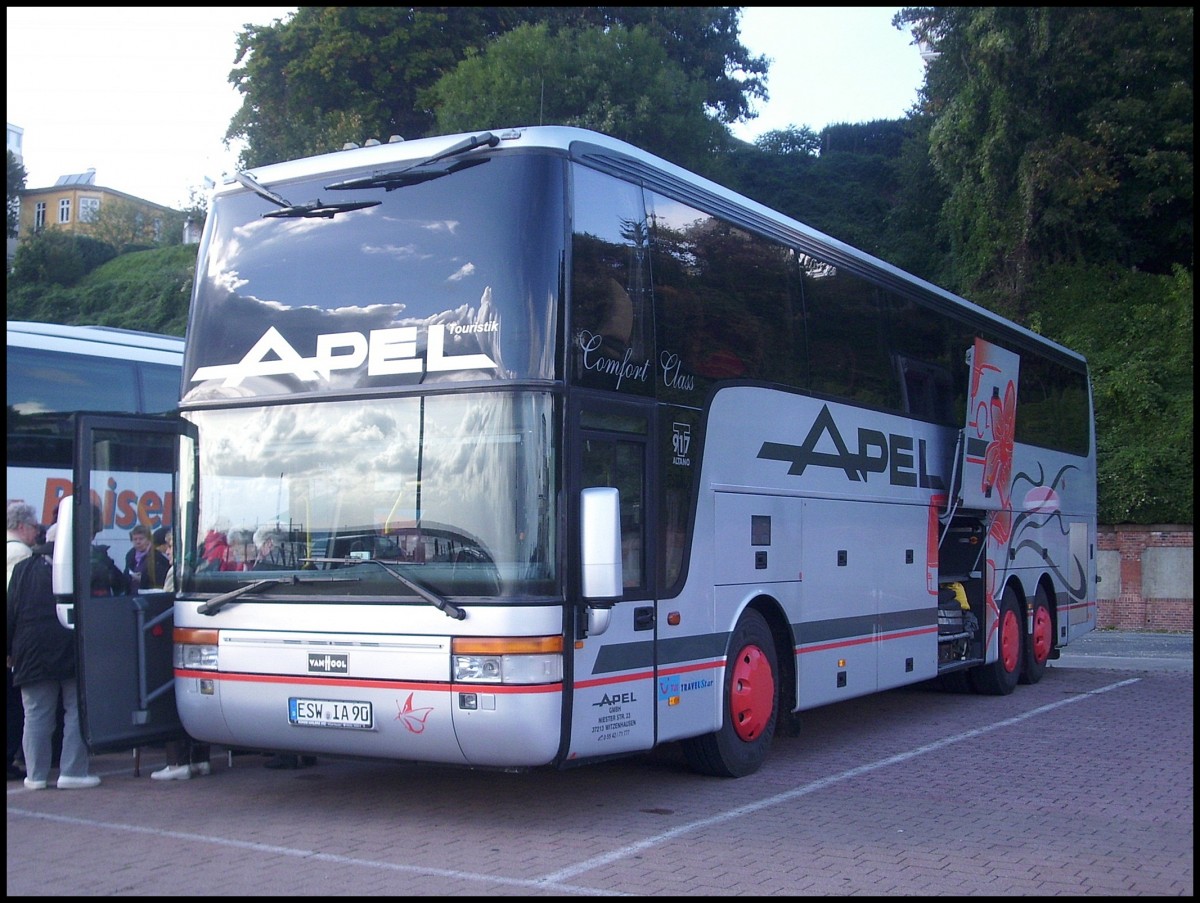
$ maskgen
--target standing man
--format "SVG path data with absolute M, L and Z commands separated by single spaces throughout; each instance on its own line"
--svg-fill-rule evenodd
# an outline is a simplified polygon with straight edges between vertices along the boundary
M 7 504 L 7 566 L 6 589 L 11 582 L 13 571 L 17 563 L 31 555 L 31 549 L 38 536 L 39 524 L 32 505 L 22 502 L 14 501 Z M 25 771 L 16 764 L 18 755 L 21 751 L 23 727 L 24 722 L 21 692 L 13 683 L 11 656 L 6 662 L 7 736 L 6 759 L 8 780 L 19 780 L 25 777 Z

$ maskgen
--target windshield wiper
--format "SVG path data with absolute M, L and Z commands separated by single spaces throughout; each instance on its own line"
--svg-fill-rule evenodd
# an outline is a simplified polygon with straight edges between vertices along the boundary
M 308 204 L 292 205 L 278 211 L 274 211 L 263 214 L 263 218 L 333 218 L 336 214 L 376 206 L 382 202 L 373 201 L 322 203 L 319 199 Z
M 263 218 L 332 218 L 339 213 L 372 207 L 379 205 L 381 201 L 362 201 L 323 203 L 318 199 L 306 204 L 294 204 L 259 183 L 246 173 L 235 172 L 234 179 L 264 199 L 278 205 L 281 209 L 263 214 Z
M 264 590 L 280 584 L 297 585 L 303 583 L 358 581 L 356 577 L 328 576 L 292 576 L 259 579 L 243 585 L 233 590 L 214 596 L 197 609 L 198 613 L 206 615 L 214 615 L 224 606 L 242 596 L 255 591 Z
M 326 563 L 339 563 L 345 565 L 357 565 L 367 563 L 375 564 L 403 585 L 453 619 L 462 620 L 466 619 L 466 612 L 432 590 L 395 570 L 383 561 L 378 559 L 338 558 L 303 558 L 303 562 Z
M 358 188 L 373 188 L 382 187 L 388 191 L 442 177 L 489 161 L 490 157 L 480 157 L 452 160 L 447 158 L 456 157 L 482 146 L 494 147 L 499 144 L 500 139 L 488 131 L 468 138 L 435 155 L 399 170 L 374 173 L 370 176 L 341 181 L 325 186 L 326 190 L 346 190 Z
M 282 578 L 270 578 L 255 581 L 209 599 L 197 609 L 198 613 L 206 615 L 214 615 L 225 605 L 241 596 L 257 590 L 268 588 L 283 582 Z

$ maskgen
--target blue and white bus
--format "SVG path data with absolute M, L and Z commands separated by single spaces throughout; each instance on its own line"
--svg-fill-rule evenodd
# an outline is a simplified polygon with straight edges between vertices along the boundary
M 183 338 L 142 331 L 107 327 L 8 321 L 6 325 L 7 463 L 6 472 L 8 501 L 20 500 L 32 504 L 44 526 L 53 525 L 60 500 L 70 494 L 75 433 L 71 412 L 165 413 L 178 410 L 184 343 Z M 121 558 L 129 547 L 128 532 L 139 520 L 151 529 L 172 521 L 173 500 L 160 489 L 148 489 L 153 498 L 132 497 L 130 487 L 117 480 L 114 486 L 106 486 L 101 503 L 103 529 L 97 541 L 110 546 Z
M 177 471 L 179 594 L 173 599 L 174 701 L 182 725 L 195 739 L 228 746 L 502 768 L 567 767 L 680 742 L 692 767 L 708 775 L 745 776 L 762 765 L 781 716 L 923 680 L 999 695 L 1039 679 L 1060 648 L 1096 626 L 1096 477 L 1094 423 L 1087 362 L 1079 355 L 908 273 L 628 144 L 578 128 L 535 127 L 367 146 L 242 172 L 215 191 L 199 255 L 185 356 Z M 97 448 L 91 485 L 107 477 Z

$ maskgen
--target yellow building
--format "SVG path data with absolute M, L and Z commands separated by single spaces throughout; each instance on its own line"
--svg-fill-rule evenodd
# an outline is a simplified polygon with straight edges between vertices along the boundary
M 122 243 L 157 243 L 163 238 L 163 230 L 180 214 L 170 208 L 109 188 L 95 185 L 95 169 L 90 169 L 85 173 L 61 176 L 53 187 L 26 189 L 21 192 L 18 239 L 37 234 L 49 228 L 57 228 L 75 234 L 85 234 L 105 238 L 97 233 L 96 224 L 103 222 L 107 230 L 116 226 L 122 227 Z M 109 205 L 120 210 L 122 214 L 117 224 L 111 217 L 102 217 L 100 211 Z

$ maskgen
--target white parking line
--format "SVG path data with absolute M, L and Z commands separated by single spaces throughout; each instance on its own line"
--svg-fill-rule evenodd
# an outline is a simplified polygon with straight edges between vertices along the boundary
M 685 824 L 544 876 L 538 883 L 554 884 L 652 847 L 656 847 L 681 835 L 748 815 L 769 807 L 793 800 L 859 776 L 933 752 L 944 748 L 1024 721 L 1067 705 L 1073 704 L 1103 693 L 1139 682 L 1140 678 L 1132 678 L 1034 709 L 1029 712 L 945 738 L 929 744 L 842 772 L 768 798 Z

